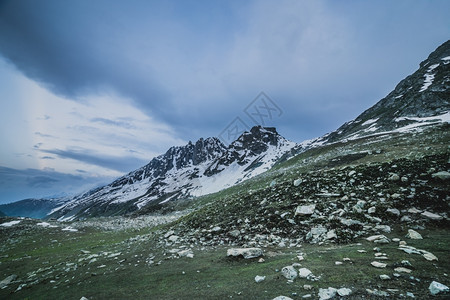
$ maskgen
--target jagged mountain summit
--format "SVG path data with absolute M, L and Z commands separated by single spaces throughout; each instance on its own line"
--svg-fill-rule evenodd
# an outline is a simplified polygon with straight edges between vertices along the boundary
M 296 144 L 287 140 L 277 133 L 275 128 L 255 126 L 248 132 L 243 133 L 239 138 L 227 147 L 217 138 L 200 139 L 194 143 L 190 142 L 184 146 L 171 147 L 166 153 L 151 160 L 149 164 L 118 179 L 110 184 L 73 197 L 70 201 L 52 211 L 51 216 L 65 221 L 79 217 L 122 214 L 142 209 L 149 205 L 162 204 L 172 200 L 184 199 L 194 196 L 199 196 L 215 192 L 234 185 L 244 180 L 255 176 L 271 168 L 285 153 L 290 151 Z
M 423 126 L 431 125 L 445 121 L 450 122 L 450 40 L 440 46 L 425 60 L 421 62 L 418 70 L 400 82 L 393 91 L 373 106 L 365 111 L 355 119 L 344 124 L 335 131 L 320 138 L 320 143 L 327 143 L 334 142 L 346 139 L 356 139 L 364 136 L 409 130 L 414 129 L 416 130 Z

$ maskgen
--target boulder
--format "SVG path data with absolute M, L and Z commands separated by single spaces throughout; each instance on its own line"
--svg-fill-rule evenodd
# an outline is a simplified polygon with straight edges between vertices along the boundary
M 320 300 L 324 300 L 331 299 L 336 296 L 337 289 L 330 287 L 326 289 L 324 289 L 320 288 L 319 291 L 318 295 Z
M 390 208 L 386 210 L 386 212 L 396 216 L 400 216 L 400 211 L 398 209 L 392 208 Z
M 231 248 L 227 250 L 227 256 L 231 256 L 236 257 L 241 256 L 245 258 L 246 259 L 254 258 L 258 257 L 263 256 L 263 252 L 262 249 L 258 248 Z
M 387 264 L 378 262 L 379 261 L 374 261 L 372 263 L 371 261 L 371 265 L 374 267 L 379 268 L 386 268 Z
M 283 268 L 282 267 L 281 273 L 286 279 L 291 280 L 295 280 L 293 279 L 297 278 L 298 274 L 294 267 L 292 266 L 287 266 Z
M 240 236 L 240 234 L 241 234 L 239 230 L 233 230 L 227 233 L 232 237 L 236 238 Z
M 390 181 L 398 181 L 400 180 L 400 176 L 399 175 L 394 173 L 395 174 L 393 174 L 387 179 Z
M 301 216 L 308 215 L 312 215 L 314 212 L 316 205 L 314 204 L 310 205 L 302 205 L 297 207 L 295 211 L 295 216 L 299 215 Z
M 295 180 L 294 180 L 293 184 L 296 188 L 298 186 L 302 183 L 302 179 L 297 179 Z
M 300 268 L 298 274 L 300 278 L 306 278 L 311 275 L 312 275 L 312 273 L 309 269 L 305 268 Z
M 341 288 L 337 290 L 337 294 L 342 297 L 349 296 L 352 292 L 352 290 L 348 288 Z
M 423 239 L 420 233 L 417 232 L 411 229 L 409 229 L 407 234 L 406 237 L 412 239 Z
M 449 287 L 444 285 L 438 282 L 434 281 L 430 283 L 429 290 L 432 295 L 435 295 L 443 293 L 448 293 L 449 291 Z
M 2 289 L 8 285 L 12 282 L 17 278 L 17 275 L 13 274 L 14 275 L 11 275 L 7 277 L 1 281 L 0 282 L 0 289 Z
M 443 218 L 443 217 L 437 214 L 432 213 L 427 211 L 424 212 L 420 214 L 422 215 L 422 216 L 432 220 L 442 220 Z
M 446 171 L 442 171 L 432 174 L 433 179 L 434 178 L 437 178 L 443 180 L 449 180 L 450 178 L 450 173 Z
M 272 299 L 273 300 L 293 300 L 292 298 L 285 296 L 278 296 Z
M 265 280 L 266 276 L 261 276 L 257 275 L 256 277 L 255 275 L 255 282 L 258 283 L 259 283 Z

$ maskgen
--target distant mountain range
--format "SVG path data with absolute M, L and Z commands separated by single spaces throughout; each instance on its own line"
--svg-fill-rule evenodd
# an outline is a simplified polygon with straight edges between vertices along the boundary
M 388 135 L 397 132 L 422 130 L 426 126 L 431 126 L 450 121 L 450 40 L 433 51 L 421 64 L 418 70 L 400 82 L 391 93 L 353 120 L 344 124 L 336 130 L 319 138 L 297 144 L 287 140 L 277 133 L 276 129 L 257 126 L 246 132 L 227 147 L 216 138 L 200 139 L 196 142 L 179 147 L 172 147 L 166 153 L 151 160 L 147 165 L 128 174 L 105 186 L 71 197 L 62 198 L 55 200 L 29 199 L 10 204 L 7 209 L 0 205 L 0 209 L 9 215 L 15 206 L 20 207 L 15 210 L 25 215 L 27 205 L 42 208 L 35 217 L 48 213 L 52 217 L 62 220 L 99 216 L 121 215 L 140 210 L 148 210 L 150 206 L 163 205 L 170 201 L 186 199 L 219 191 L 262 173 L 273 167 L 276 163 L 290 158 L 309 149 L 347 140 L 353 140 L 373 135 Z

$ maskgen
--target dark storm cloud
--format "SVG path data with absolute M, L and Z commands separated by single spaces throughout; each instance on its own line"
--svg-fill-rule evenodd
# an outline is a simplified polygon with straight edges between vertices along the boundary
M 23 170 L 4 167 L 0 165 L 0 204 L 12 202 L 28 198 L 34 198 L 45 197 L 57 194 L 59 195 L 63 192 L 66 194 L 78 193 L 97 186 L 110 182 L 113 178 L 109 177 L 103 177 L 74 175 L 57 172 L 49 169 L 44 170 L 32 169 L 27 169 Z
M 126 157 L 122 156 L 120 157 L 110 156 L 93 152 L 89 150 L 71 150 L 49 149 L 41 149 L 40 151 L 44 153 L 54 154 L 61 158 L 66 159 L 71 159 L 79 161 L 88 164 L 99 166 L 108 169 L 118 171 L 124 173 L 142 166 L 149 162 L 132 156 Z
M 47 0 L 8 0 L 0 2 L 0 53 L 25 74 L 54 92 L 74 100 L 80 100 L 85 96 L 112 91 L 131 101 L 146 114 L 174 128 L 177 136 L 188 139 L 217 135 L 230 121 L 234 119 L 259 92 L 264 91 L 276 99 L 285 112 L 277 126 L 284 126 L 289 122 L 289 132 L 305 132 L 288 137 L 299 142 L 304 138 L 316 137 L 336 128 L 369 107 L 392 90 L 398 82 L 417 68 L 419 62 L 448 38 L 450 25 L 448 19 L 449 1 L 290 1 L 138 1 L 79 0 L 75 1 Z M 120 126 L 115 120 L 97 119 L 105 124 Z M 302 122 L 313 116 L 313 122 Z
M 163 105 L 167 99 L 164 92 L 156 81 L 152 79 L 152 73 L 139 63 L 127 61 L 132 58 L 122 54 L 124 44 L 131 41 L 127 41 L 126 37 L 128 33 L 121 22 L 132 23 L 133 16 L 129 15 L 114 2 L 108 1 L 65 1 L 51 0 L 35 1 L 25 0 L 21 1 L 3 1 L 0 5 L 0 52 L 30 78 L 40 82 L 55 93 L 72 99 L 76 99 L 87 94 L 99 92 L 104 88 L 116 90 L 120 93 L 137 100 L 147 99 L 153 103 L 155 110 Z

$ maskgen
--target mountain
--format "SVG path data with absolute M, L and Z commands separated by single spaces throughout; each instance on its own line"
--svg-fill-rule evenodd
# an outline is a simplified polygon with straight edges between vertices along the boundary
M 166 153 L 151 160 L 147 165 L 128 174 L 107 185 L 73 197 L 70 201 L 52 211 L 50 216 L 65 220 L 84 217 L 124 214 L 139 210 L 146 210 L 173 200 L 184 199 L 216 192 L 241 182 L 246 179 L 253 177 L 271 168 L 283 155 L 291 150 L 296 144 L 287 140 L 277 133 L 275 128 L 255 126 L 249 132 L 245 132 L 236 140 L 227 147 L 217 138 L 200 139 L 194 143 L 190 142 L 184 146 L 172 147 Z
M 64 198 L 46 198 L 44 199 L 26 199 L 8 204 L 4 204 L 0 205 L 0 209 L 5 215 L 10 216 L 18 216 L 36 218 L 43 218 L 55 208 L 62 205 L 68 199 Z
M 171 148 L 164 154 L 153 159 L 145 166 L 126 175 L 107 185 L 70 198 L 67 202 L 53 209 L 50 216 L 65 220 L 83 217 L 121 215 L 136 211 L 149 212 L 159 209 L 170 201 L 190 198 L 216 192 L 244 181 L 268 170 L 274 165 L 311 149 L 338 143 L 379 136 L 390 138 L 404 132 L 422 131 L 429 127 L 450 121 L 450 41 L 447 41 L 430 54 L 428 58 L 420 63 L 418 70 L 401 81 L 391 93 L 353 120 L 344 124 L 336 130 L 319 138 L 296 144 L 285 139 L 273 128 L 253 127 L 250 131 L 243 134 L 227 147 L 216 138 L 199 139 L 196 143 L 190 142 L 184 146 Z
M 344 124 L 335 131 L 321 138 L 321 143 L 327 143 L 334 142 L 345 139 L 355 139 L 364 136 L 389 132 L 406 130 L 450 120 L 450 41 L 450 39 L 432 52 L 427 59 L 420 63 L 419 69 L 411 75 L 402 80 L 391 93 L 353 120 Z

